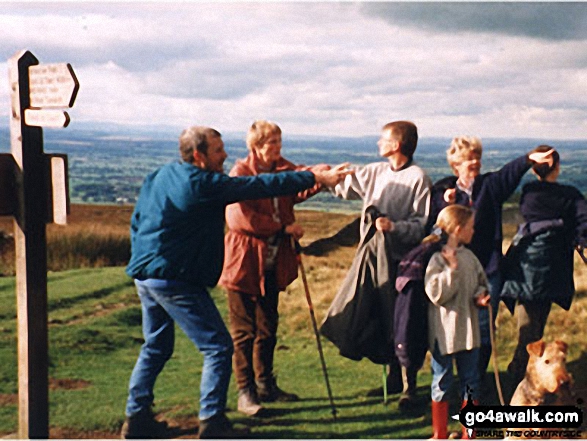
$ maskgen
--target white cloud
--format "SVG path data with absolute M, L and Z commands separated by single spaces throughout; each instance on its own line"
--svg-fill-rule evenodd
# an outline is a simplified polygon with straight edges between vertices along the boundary
M 30 3 L 0 4 L 0 52 L 6 59 L 20 48 L 29 48 L 43 62 L 71 62 L 82 85 L 75 106 L 70 112 L 72 119 L 169 125 L 208 124 L 225 131 L 244 131 L 253 119 L 266 118 L 275 120 L 288 132 L 300 134 L 362 135 L 376 133 L 381 125 L 393 119 L 411 119 L 419 125 L 422 136 L 452 136 L 458 132 L 492 136 L 552 137 L 553 130 L 563 138 L 587 138 L 587 102 L 584 89 L 587 83 L 587 36 L 580 24 L 587 14 L 582 6 L 539 7 L 557 19 L 552 23 L 568 27 L 563 33 L 536 31 L 546 18 L 530 6 L 513 7 L 485 3 L 477 9 L 471 4 L 453 4 L 447 9 L 438 4 L 358 3 L 223 3 Z M 0 98 L 7 100 L 7 91 L 0 89 Z

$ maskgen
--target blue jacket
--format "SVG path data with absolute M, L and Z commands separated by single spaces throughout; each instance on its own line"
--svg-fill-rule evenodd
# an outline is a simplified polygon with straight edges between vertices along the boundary
M 502 248 L 503 235 L 502 230 L 502 206 L 515 190 L 519 184 L 523 175 L 531 168 L 531 162 L 526 154 L 504 165 L 499 171 L 481 174 L 475 178 L 472 193 L 472 205 L 466 193 L 457 189 L 456 200 L 457 204 L 472 206 L 476 212 L 474 225 L 475 233 L 469 247 L 480 261 L 488 276 L 500 270 L 501 261 L 503 257 Z M 427 227 L 427 233 L 430 233 L 440 211 L 448 205 L 442 197 L 446 189 L 456 187 L 457 176 L 450 176 L 433 184 L 430 215 Z
M 131 258 L 126 270 L 129 276 L 139 279 L 153 278 L 180 281 L 203 287 L 216 286 L 222 270 L 224 255 L 224 219 L 226 205 L 242 200 L 264 198 L 296 193 L 314 186 L 316 180 L 310 171 L 265 174 L 253 177 L 233 177 L 220 173 L 207 171 L 185 162 L 175 162 L 166 165 L 147 176 L 140 192 L 131 221 Z

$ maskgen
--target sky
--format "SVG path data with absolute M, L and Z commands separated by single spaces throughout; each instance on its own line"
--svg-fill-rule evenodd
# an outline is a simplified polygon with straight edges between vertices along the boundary
M 71 63 L 81 85 L 76 102 L 69 111 L 72 121 L 67 130 L 74 130 L 76 122 L 178 127 L 203 124 L 225 132 L 245 132 L 255 119 L 274 120 L 287 135 L 352 136 L 378 135 L 381 127 L 392 120 L 410 120 L 416 123 L 421 137 L 470 135 L 484 137 L 512 137 L 558 139 L 587 139 L 587 3 L 539 3 L 275 2 L 44 2 L 0 2 L 0 76 L 7 78 L 7 60 L 23 49 L 29 50 L 43 63 Z M 0 91 L 0 118 L 8 124 L 10 99 L 7 79 Z

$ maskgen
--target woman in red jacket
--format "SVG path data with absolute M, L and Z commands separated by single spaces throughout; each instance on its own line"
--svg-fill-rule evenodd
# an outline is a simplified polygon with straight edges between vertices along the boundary
M 280 390 L 272 370 L 278 323 L 278 294 L 297 278 L 297 261 L 290 237 L 299 240 L 304 232 L 301 226 L 295 222 L 294 204 L 301 202 L 319 191 L 319 185 L 297 195 L 239 202 L 228 206 L 226 210 L 226 220 L 228 231 L 225 237 L 225 256 L 223 272 L 219 284 L 226 288 L 228 295 L 230 330 L 234 345 L 233 368 L 239 393 L 237 410 L 250 416 L 257 415 L 262 409 L 260 402 L 287 401 L 297 400 L 299 396 Z M 230 173 L 231 176 L 252 176 L 261 174 L 304 169 L 281 157 L 281 129 L 274 123 L 262 120 L 254 122 L 247 134 L 247 146 L 250 151 L 245 159 L 237 161 Z

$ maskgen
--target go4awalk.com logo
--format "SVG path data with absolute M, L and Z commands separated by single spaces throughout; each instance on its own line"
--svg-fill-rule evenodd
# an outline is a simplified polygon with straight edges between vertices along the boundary
M 579 429 L 583 423 L 583 411 L 579 407 L 573 406 L 477 406 L 470 402 L 453 418 L 459 420 L 461 424 L 467 428 L 470 436 L 474 434 L 478 438 L 513 437 L 534 438 L 581 438 L 583 432 Z

